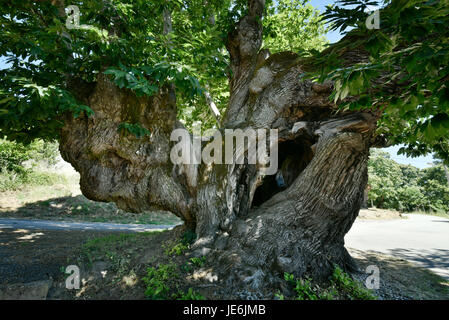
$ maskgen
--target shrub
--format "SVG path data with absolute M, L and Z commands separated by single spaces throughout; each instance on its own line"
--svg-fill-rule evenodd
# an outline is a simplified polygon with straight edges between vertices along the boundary
M 147 275 L 142 280 L 147 286 L 145 294 L 148 298 L 153 300 L 166 299 L 169 297 L 170 289 L 171 289 L 168 281 L 178 277 L 178 275 L 176 272 L 176 266 L 173 264 L 161 264 L 157 268 L 151 267 L 147 269 Z
M 22 165 L 26 161 L 31 160 L 35 162 L 40 161 L 45 161 L 50 164 L 55 164 L 58 154 L 58 144 L 55 142 L 45 142 L 41 140 L 36 140 L 27 145 L 2 139 L 0 141 L 0 191 L 15 190 L 22 188 L 25 185 L 49 185 L 57 183 L 66 183 L 65 178 L 56 174 L 50 173 L 35 172 L 31 169 L 27 169 Z
M 329 300 L 340 299 L 363 300 L 374 300 L 378 298 L 367 289 L 366 289 L 358 282 L 336 265 L 333 273 L 328 284 L 327 288 L 323 288 L 316 284 L 312 284 L 312 279 L 308 277 L 297 279 L 292 274 L 286 273 L 284 274 L 284 278 L 292 287 L 296 295 L 294 299 L 301 300 Z M 275 295 L 278 299 L 284 299 L 284 296 L 279 293 Z
M 338 290 L 340 294 L 352 300 L 373 300 L 377 298 L 368 290 L 362 287 L 362 285 L 353 279 L 339 267 L 335 265 L 335 268 L 331 278 L 331 282 L 332 286 Z

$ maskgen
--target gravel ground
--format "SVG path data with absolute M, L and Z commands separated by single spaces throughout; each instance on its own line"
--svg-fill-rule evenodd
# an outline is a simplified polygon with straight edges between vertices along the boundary
M 74 255 L 78 247 L 90 239 L 109 234 L 109 232 L 75 231 L 59 231 L 37 230 L 13 229 L 0 229 L 0 286 L 8 284 L 19 283 L 26 283 L 35 281 L 55 279 L 64 275 L 61 269 L 75 262 L 77 257 Z

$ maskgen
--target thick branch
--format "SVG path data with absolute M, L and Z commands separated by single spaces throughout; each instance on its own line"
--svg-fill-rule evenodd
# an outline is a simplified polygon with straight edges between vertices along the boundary
M 92 117 L 81 116 L 75 120 L 70 114 L 66 117 L 65 125 L 61 133 L 60 150 L 64 159 L 72 164 L 81 176 L 81 189 L 84 195 L 93 200 L 114 202 L 122 209 L 138 212 L 157 208 L 171 211 L 185 220 L 192 222 L 193 218 L 190 213 L 191 195 L 187 189 L 186 176 L 177 172 L 169 157 L 171 148 L 170 133 L 179 126 L 176 120 L 176 103 L 173 91 L 169 88 L 163 88 L 157 96 L 137 98 L 133 92 L 119 89 L 104 76 L 100 76 L 89 96 L 85 99 L 95 113 Z M 139 139 L 127 131 L 118 132 L 119 125 L 125 122 L 138 124 L 150 131 L 152 135 Z
M 248 97 L 248 87 L 251 76 L 252 77 L 257 61 L 257 56 L 262 43 L 262 16 L 265 4 L 265 0 L 248 0 L 248 15 L 244 16 L 236 25 L 234 29 L 229 33 L 226 45 L 228 51 L 230 55 L 230 62 L 232 74 L 230 80 L 230 88 L 231 96 L 227 113 L 224 118 L 223 125 L 227 127 L 237 125 L 239 121 L 239 117 L 234 116 L 240 112 L 243 112 L 242 117 L 244 117 L 246 110 L 241 108 Z

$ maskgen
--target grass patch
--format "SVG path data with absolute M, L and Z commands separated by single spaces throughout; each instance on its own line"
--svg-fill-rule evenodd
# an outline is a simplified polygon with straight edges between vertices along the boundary
M 195 233 L 191 231 L 185 232 L 180 240 L 171 241 L 164 245 L 164 254 L 168 259 L 168 263 L 148 268 L 146 276 L 142 279 L 146 286 L 145 294 L 148 299 L 157 300 L 163 299 L 182 300 L 203 300 L 206 298 L 190 287 L 186 289 L 182 279 L 187 274 L 191 272 L 196 268 L 204 266 L 206 259 L 205 257 L 197 258 L 191 258 L 187 261 L 182 255 L 190 249 L 190 245 L 196 237 Z
M 191 287 L 184 291 L 180 290 L 179 286 L 175 280 L 181 278 L 178 265 L 172 262 L 166 264 L 162 264 L 157 267 L 151 267 L 147 269 L 147 275 L 142 280 L 147 285 L 145 293 L 148 299 L 155 300 L 164 300 L 168 299 L 177 300 L 205 300 L 204 296 L 198 293 Z
M 41 172 L 29 170 L 25 170 L 21 173 L 10 171 L 4 171 L 0 172 L 0 192 L 22 190 L 29 187 L 38 186 L 44 185 L 49 186 L 56 184 L 68 184 L 67 177 L 55 173 L 47 172 Z
M 0 217 L 27 218 L 53 220 L 96 222 L 107 222 L 127 224 L 142 224 L 165 225 L 172 225 L 181 223 L 181 220 L 170 212 L 163 211 L 134 213 L 126 212 L 117 208 L 114 203 L 105 203 L 92 201 L 80 194 L 79 183 L 79 176 L 67 176 L 50 173 L 33 173 L 34 182 L 28 185 L 21 185 L 17 190 L 0 192 Z M 7 184 L 7 182 L 3 181 L 0 173 L 0 183 Z
M 295 294 L 294 299 L 299 300 L 361 300 L 376 300 L 377 298 L 373 293 L 363 287 L 363 285 L 346 273 L 340 268 L 340 267 L 336 266 L 328 284 L 324 286 L 320 286 L 319 284 L 314 284 L 312 279 L 307 277 L 296 279 L 293 274 L 285 273 L 284 275 L 284 279 L 292 288 Z M 278 293 L 274 296 L 281 300 L 285 298 L 282 294 Z

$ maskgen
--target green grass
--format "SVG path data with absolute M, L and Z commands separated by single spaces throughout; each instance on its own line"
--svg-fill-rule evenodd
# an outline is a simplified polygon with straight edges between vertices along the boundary
M 284 280 L 289 283 L 295 293 L 294 299 L 299 300 L 339 300 L 343 299 L 356 300 L 376 300 L 377 298 L 372 292 L 364 288 L 362 284 L 355 280 L 349 275 L 343 271 L 340 267 L 336 266 L 335 267 L 334 271 L 325 287 L 314 283 L 312 279 L 307 277 L 296 279 L 293 274 L 285 273 L 284 276 Z M 284 297 L 281 293 L 274 294 L 278 300 L 284 300 Z
M 146 286 L 145 294 L 148 299 L 157 300 L 163 299 L 182 300 L 203 300 L 206 298 L 190 287 L 187 289 L 183 284 L 181 278 L 192 271 L 196 268 L 200 268 L 204 266 L 206 262 L 206 257 L 188 259 L 182 255 L 190 249 L 190 244 L 192 244 L 196 236 L 192 231 L 186 231 L 180 240 L 171 241 L 162 246 L 167 263 L 161 263 L 156 266 L 148 267 L 146 276 L 142 279 Z M 182 290 L 182 286 L 186 291 Z
M 147 270 L 147 275 L 142 280 L 147 285 L 145 293 L 148 299 L 155 300 L 164 300 L 168 299 L 177 300 L 203 300 L 206 298 L 198 293 L 192 288 L 188 288 L 186 292 L 179 289 L 179 287 L 174 280 L 179 279 L 181 276 L 178 271 L 178 267 L 175 263 L 171 262 L 167 264 L 161 264 L 157 267 L 149 267 Z
M 55 173 L 45 172 L 40 172 L 27 170 L 22 173 L 18 173 L 10 171 L 6 171 L 0 172 L 0 192 L 21 190 L 27 188 L 35 186 L 47 186 L 57 184 L 67 184 L 68 182 L 66 177 Z
M 79 176 L 67 176 L 50 173 L 43 173 L 33 172 L 27 179 L 33 180 L 28 184 L 23 184 L 24 181 L 13 181 L 15 188 L 10 188 L 6 191 L 0 191 L 0 217 L 6 217 L 25 218 L 55 220 L 95 222 L 106 222 L 128 224 L 172 225 L 181 223 L 180 219 L 171 213 L 163 211 L 135 213 L 128 212 L 118 209 L 114 203 L 107 203 L 91 201 L 80 194 L 79 183 Z M 4 185 L 11 184 L 6 180 L 2 180 L 0 175 L 0 183 Z

